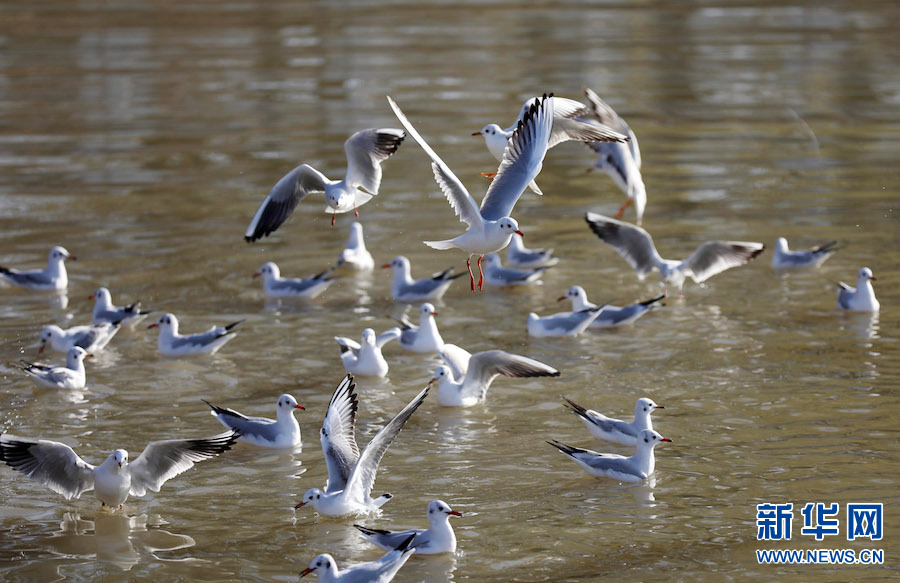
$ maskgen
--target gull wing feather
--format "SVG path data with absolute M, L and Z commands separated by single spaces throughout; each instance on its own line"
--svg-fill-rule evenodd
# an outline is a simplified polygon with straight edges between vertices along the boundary
M 454 344 L 445 343 L 439 354 L 450 369 L 456 381 L 460 382 L 466 374 L 469 366 L 469 362 L 472 356 L 469 352 Z
M 307 164 L 303 164 L 293 169 L 278 181 L 259 207 L 245 233 L 245 241 L 252 242 L 270 234 L 279 228 L 293 212 L 301 200 L 311 193 L 318 192 L 324 192 L 326 183 L 330 182 L 322 173 Z
M 637 272 L 642 279 L 655 268 L 659 268 L 664 263 L 657 251 L 651 237 L 647 231 L 642 228 L 595 213 L 587 213 L 585 218 L 592 231 L 602 240 L 613 247 Z
M 395 114 L 409 134 L 415 139 L 432 160 L 432 169 L 437 183 L 453 209 L 461 221 L 473 227 L 481 225 L 483 221 L 477 204 L 458 178 L 419 134 L 397 104 L 388 96 L 387 98 Z
M 700 245 L 683 263 L 685 273 L 691 276 L 694 281 L 699 283 L 727 269 L 745 264 L 758 256 L 764 249 L 764 244 L 755 242 L 721 241 L 709 241 Z
M 464 397 L 475 396 L 481 398 L 497 375 L 521 378 L 531 377 L 560 376 L 559 371 L 552 367 L 536 360 L 522 356 L 508 353 L 501 350 L 489 350 L 472 355 L 461 391 Z
M 359 352 L 361 349 L 361 345 L 354 340 L 346 337 L 334 337 L 335 341 L 341 346 L 341 353 L 345 353 L 347 348 L 352 351 L 355 356 L 358 356 Z
M 401 330 L 396 327 L 389 329 L 376 337 L 375 345 L 380 348 L 390 341 L 400 338 L 401 334 Z
M 85 462 L 67 445 L 49 440 L 37 440 L 6 434 L 0 436 L 0 459 L 15 470 L 44 485 L 68 499 L 79 498 L 81 494 L 94 488 L 94 466 Z
M 326 485 L 326 492 L 344 490 L 347 481 L 358 461 L 360 454 L 355 435 L 355 430 L 358 402 L 352 375 L 348 374 L 335 389 L 324 420 L 320 435 L 320 440 L 328 471 L 328 479 Z
M 149 443 L 137 459 L 126 466 L 131 476 L 130 495 L 143 496 L 148 488 L 156 493 L 165 482 L 191 468 L 197 462 L 212 458 L 230 449 L 241 435 L 235 431 L 230 431 L 208 438 L 177 440 L 164 440 Z
M 348 162 L 345 180 L 347 184 L 356 187 L 361 187 L 374 196 L 378 193 L 382 177 L 381 163 L 390 157 L 397 151 L 405 136 L 403 130 L 388 128 L 363 130 L 354 134 L 345 141 L 344 147 Z

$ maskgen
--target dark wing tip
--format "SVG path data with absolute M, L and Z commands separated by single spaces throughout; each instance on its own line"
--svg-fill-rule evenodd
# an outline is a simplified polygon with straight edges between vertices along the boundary
M 666 294 L 662 294 L 654 298 L 640 302 L 639 301 L 639 305 L 646 306 L 648 306 L 660 301 L 666 298 Z
M 223 328 L 226 330 L 226 333 L 231 331 L 234 328 L 245 321 L 244 319 L 237 321 L 227 325 Z
M 394 549 L 403 553 L 410 552 L 414 550 L 410 546 L 416 535 L 414 533 L 410 535 Z

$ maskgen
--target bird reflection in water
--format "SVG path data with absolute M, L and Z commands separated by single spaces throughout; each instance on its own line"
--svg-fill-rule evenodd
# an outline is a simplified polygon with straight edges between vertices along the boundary
M 157 515 L 127 516 L 123 514 L 100 511 L 92 520 L 82 519 L 77 512 L 66 512 L 63 516 L 59 530 L 47 541 L 51 551 L 63 555 L 95 558 L 101 562 L 112 564 L 123 570 L 129 570 L 140 562 L 142 556 L 152 555 L 158 560 L 164 560 L 155 553 L 193 547 L 196 543 L 191 537 L 172 533 L 155 528 L 166 523 Z

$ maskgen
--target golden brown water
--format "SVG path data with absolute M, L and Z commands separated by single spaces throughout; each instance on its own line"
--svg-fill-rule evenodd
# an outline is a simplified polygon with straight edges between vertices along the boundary
M 896 7 L 886 3 L 558 3 L 539 9 L 498 2 L 445 5 L 275 2 L 50 2 L 6 4 L 0 14 L 0 264 L 41 266 L 50 246 L 62 244 L 75 254 L 66 309 L 44 295 L 0 288 L 0 363 L 33 357 L 42 324 L 88 322 L 93 290 L 105 284 L 118 302 L 135 300 L 178 315 L 186 332 L 245 317 L 239 336 L 213 358 L 165 359 L 156 354 L 156 336 L 143 328 L 122 332 L 88 370 L 88 390 L 75 395 L 41 390 L 8 365 L 0 368 L 3 430 L 65 441 L 94 464 L 118 446 L 137 454 L 151 439 L 219 432 L 201 397 L 253 414 L 270 415 L 277 395 L 291 391 L 308 410 L 299 414 L 306 444 L 293 453 L 242 446 L 167 483 L 160 493 L 129 501 L 122 515 L 103 515 L 91 494 L 70 502 L 10 470 L 0 468 L 0 580 L 290 581 L 320 552 L 331 552 L 341 565 L 379 557 L 346 521 L 290 510 L 305 489 L 323 485 L 326 474 L 316 434 L 332 391 L 343 374 L 333 336 L 385 330 L 403 309 L 389 300 L 389 273 L 345 277 L 314 302 L 266 302 L 251 274 L 271 259 L 289 276 L 313 274 L 335 261 L 352 218 L 344 215 L 332 230 L 320 199 L 304 202 L 287 225 L 261 244 L 246 245 L 241 237 L 260 200 L 279 177 L 302 160 L 336 177 L 344 166 L 342 141 L 359 128 L 398 125 L 383 97 L 390 93 L 478 199 L 496 163 L 473 132 L 490 122 L 509 124 L 526 97 L 549 90 L 576 99 L 590 85 L 625 117 L 640 138 L 649 203 L 643 222 L 665 257 L 685 257 L 701 240 L 725 238 L 810 245 L 838 238 L 844 248 L 819 271 L 776 276 L 768 252 L 753 264 L 715 277 L 629 327 L 566 339 L 530 339 L 524 331 L 527 312 L 552 313 L 563 290 L 580 283 L 595 301 L 626 302 L 658 293 L 656 280 L 642 281 L 583 225 L 586 209 L 612 215 L 624 199 L 607 177 L 584 174 L 593 156 L 575 143 L 551 151 L 539 180 L 546 196 L 523 195 L 515 214 L 531 246 L 554 246 L 563 261 L 536 288 L 471 295 L 460 280 L 437 306 L 443 338 L 473 351 L 497 347 L 537 358 L 561 369 L 559 380 L 496 381 L 484 405 L 461 411 L 425 402 L 384 458 L 375 489 L 395 494 L 380 516 L 361 520 L 376 529 L 423 526 L 426 502 L 439 497 L 460 511 L 457 557 L 413 557 L 396 581 L 780 580 L 881 581 L 896 576 L 898 454 L 897 251 L 898 109 Z M 409 139 L 385 168 L 382 195 L 359 210 L 377 263 L 407 254 L 417 275 L 464 265 L 461 253 L 432 251 L 419 242 L 462 232 L 432 179 L 425 154 Z M 629 415 L 638 396 L 650 396 L 667 407 L 655 415 L 656 429 L 676 442 L 658 448 L 656 479 L 638 486 L 595 480 L 543 442 L 550 438 L 602 451 L 629 452 L 593 440 L 560 402 L 559 394 L 618 417 Z M 801 535 L 797 511 L 792 541 L 756 542 L 756 503 L 811 502 L 884 502 L 885 537 L 877 543 L 832 537 L 820 542 Z M 389 347 L 389 381 L 360 381 L 360 444 L 366 441 L 427 382 L 438 361 Z M 884 548 L 885 566 L 765 566 L 755 560 L 755 548 Z M 831 280 L 853 281 L 862 264 L 874 270 L 881 315 L 839 313 Z

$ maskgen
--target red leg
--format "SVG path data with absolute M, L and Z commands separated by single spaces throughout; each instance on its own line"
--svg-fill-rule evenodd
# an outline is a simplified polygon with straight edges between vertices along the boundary
M 483 257 L 483 255 L 480 255 L 477 261 L 477 265 L 479 270 L 479 274 L 478 289 L 482 291 L 483 279 L 483 273 L 482 269 L 481 264 Z
M 622 216 L 629 205 L 631 204 L 632 200 L 633 199 L 629 198 L 626 201 L 620 208 L 615 216 L 617 219 L 622 217 Z
M 470 262 L 471 256 L 467 258 L 467 267 L 470 278 L 471 291 L 474 293 L 475 289 L 475 282 L 473 273 L 471 269 Z
M 336 213 L 332 213 L 331 226 L 334 227 L 335 223 L 335 217 Z
M 359 214 L 356 206 L 355 199 L 354 202 L 354 211 L 356 218 L 359 218 Z

